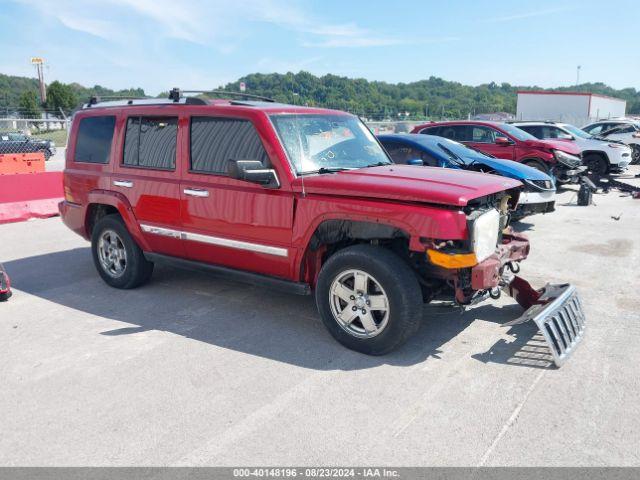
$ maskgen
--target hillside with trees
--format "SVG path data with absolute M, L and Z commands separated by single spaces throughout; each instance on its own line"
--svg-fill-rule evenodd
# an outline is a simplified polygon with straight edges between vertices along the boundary
M 516 90 L 540 89 L 534 86 L 514 86 L 507 83 L 493 83 L 471 86 L 434 77 L 410 83 L 391 83 L 348 78 L 330 74 L 319 77 L 302 71 L 298 73 L 274 74 L 250 74 L 222 87 L 211 85 L 202 88 L 221 89 L 238 92 L 241 81 L 245 83 L 247 93 L 271 97 L 280 102 L 334 108 L 349 111 L 370 119 L 425 118 L 460 118 L 481 113 L 498 112 L 516 113 Z M 145 97 L 144 89 L 137 88 L 115 91 L 99 85 L 85 87 L 77 83 L 65 84 L 55 81 L 47 86 L 48 97 L 46 106 L 40 103 L 36 79 L 4 75 L 0 74 L 0 112 L 7 114 L 33 114 L 45 111 L 58 115 L 60 109 L 68 113 L 93 95 Z M 640 92 L 634 88 L 614 89 L 602 83 L 587 83 L 579 86 L 557 88 L 553 90 L 590 92 L 621 98 L 627 100 L 627 113 L 640 113 Z

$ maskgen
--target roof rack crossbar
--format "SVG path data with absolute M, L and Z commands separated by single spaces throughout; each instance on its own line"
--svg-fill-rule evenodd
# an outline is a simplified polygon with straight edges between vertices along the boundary
M 244 93 L 242 92 L 237 92 L 221 90 L 181 90 L 177 88 L 173 88 L 169 95 L 169 99 L 177 102 L 176 98 L 179 99 L 181 94 L 202 94 L 232 97 L 237 97 L 241 98 L 259 100 L 267 102 L 275 102 L 275 100 L 268 97 Z
M 95 105 L 105 100 L 131 100 L 148 99 L 153 97 L 141 96 L 115 95 L 99 96 L 101 95 L 91 95 L 87 103 L 88 106 Z

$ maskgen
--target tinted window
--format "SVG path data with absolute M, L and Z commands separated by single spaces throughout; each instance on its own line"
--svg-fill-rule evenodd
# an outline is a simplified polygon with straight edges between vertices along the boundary
M 127 121 L 125 140 L 123 164 L 129 166 L 171 170 L 175 169 L 177 129 L 177 117 L 130 117 Z
M 542 130 L 540 126 L 522 125 L 524 126 L 518 126 L 518 128 L 532 135 L 537 138 L 541 139 L 543 138 L 543 134 Z
M 246 120 L 198 117 L 193 117 L 191 121 L 191 171 L 219 174 L 227 174 L 227 160 L 259 160 L 266 166 L 268 162 L 268 157 L 259 136 L 252 123 Z
M 494 143 L 494 135 L 495 131 L 489 128 L 481 126 L 472 126 L 472 142 L 479 143 Z
M 440 134 L 439 133 L 440 127 L 429 127 L 420 131 L 421 134 L 436 135 L 436 136 Z
M 635 128 L 631 125 L 621 125 L 616 127 L 615 126 L 615 131 L 611 133 L 619 134 L 628 133 L 633 133 L 635 132 Z
M 598 124 L 587 127 L 585 127 L 584 130 L 585 131 L 593 135 L 595 135 L 601 132 L 602 130 L 603 125 L 601 124 Z
M 471 134 L 469 127 L 465 125 L 446 125 L 441 127 L 440 135 L 446 138 L 457 141 L 461 142 L 466 141 L 471 141 Z
M 115 126 L 115 116 L 98 116 L 81 119 L 77 135 L 77 141 L 75 151 L 75 162 L 81 162 L 107 164 L 109 161 L 111 145 Z

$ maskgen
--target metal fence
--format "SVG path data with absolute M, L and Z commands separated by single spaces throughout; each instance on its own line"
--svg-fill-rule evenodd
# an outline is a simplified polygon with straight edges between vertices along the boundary
M 31 119 L 13 118 L 0 118 L 0 154 L 35 153 L 40 152 L 44 154 L 45 160 L 49 160 L 58 150 L 66 147 L 69 125 L 69 121 L 65 119 L 56 119 L 50 118 L 46 119 L 36 118 Z

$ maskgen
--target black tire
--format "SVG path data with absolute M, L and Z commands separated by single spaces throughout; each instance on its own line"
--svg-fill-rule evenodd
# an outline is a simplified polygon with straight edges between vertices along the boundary
M 344 249 L 331 256 L 321 269 L 316 288 L 316 302 L 323 323 L 335 339 L 347 348 L 369 355 L 383 355 L 397 348 L 419 329 L 423 303 L 421 289 L 414 272 L 401 258 L 391 251 L 384 248 L 370 245 L 356 245 Z M 339 323 L 332 310 L 335 297 L 331 293 L 331 285 L 352 269 L 364 272 L 380 285 L 388 300 L 388 310 L 386 314 L 386 324 L 375 336 L 368 338 L 361 338 L 350 332 Z M 349 310 L 345 306 L 343 313 Z M 354 320 L 355 325 L 361 320 Z
M 549 170 L 545 163 L 542 161 L 534 159 L 530 159 L 522 162 L 523 164 L 536 169 L 544 173 L 549 174 Z
M 588 167 L 588 170 L 591 175 L 598 176 L 603 176 L 607 174 L 609 170 L 609 165 L 607 160 L 603 156 L 596 153 L 590 153 L 585 155 L 583 159 L 583 164 Z
M 132 238 L 119 215 L 115 214 L 111 214 L 104 217 L 97 222 L 93 229 L 92 236 L 92 254 L 95 266 L 103 280 L 109 285 L 115 288 L 124 289 L 133 289 L 147 282 L 152 275 L 154 264 L 146 259 L 142 251 Z M 126 254 L 126 258 L 122 272 L 117 276 L 111 273 L 104 267 L 100 257 L 99 249 L 101 238 L 108 232 L 114 232 L 120 240 Z
M 636 144 L 634 144 L 630 147 L 632 148 L 631 159 L 630 164 L 640 164 L 640 145 Z

